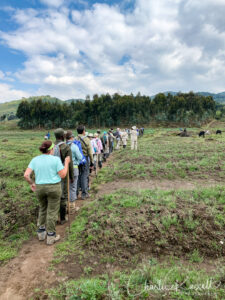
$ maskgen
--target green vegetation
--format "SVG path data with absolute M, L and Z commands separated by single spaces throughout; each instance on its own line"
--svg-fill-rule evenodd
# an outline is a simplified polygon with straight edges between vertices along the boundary
M 213 129 L 214 134 L 204 139 L 198 137 L 199 130 L 188 130 L 192 137 L 187 138 L 182 138 L 176 135 L 178 129 L 170 130 L 165 129 L 163 130 L 155 130 L 155 133 L 146 135 L 139 141 L 138 152 L 131 152 L 129 148 L 124 151 L 114 153 L 114 162 L 105 169 L 98 175 L 103 181 L 108 182 L 118 179 L 131 179 L 135 180 L 146 179 L 163 179 L 173 180 L 181 178 L 185 180 L 192 179 L 197 179 L 201 180 L 208 179 L 213 179 L 219 181 L 224 181 L 225 177 L 225 154 L 224 150 L 225 140 L 224 136 L 216 136 Z M 183 187 L 185 189 L 185 181 Z
M 108 182 L 108 188 L 113 180 L 119 188 L 120 183 L 127 183 L 126 188 L 121 188 L 95 196 L 80 209 L 65 240 L 56 245 L 52 267 L 56 272 L 56 284 L 44 292 L 41 287 L 35 290 L 34 299 L 133 299 L 224 299 L 224 274 L 225 189 L 224 180 L 225 174 L 224 153 L 225 137 L 213 135 L 204 139 L 197 136 L 197 129 L 188 129 L 192 137 L 184 138 L 176 136 L 178 129 L 160 129 L 146 129 L 144 137 L 140 138 L 137 152 L 128 149 L 116 151 L 106 167 L 99 171 L 98 176 L 92 183 L 92 191 L 98 189 L 100 184 Z M 18 248 L 34 233 L 37 214 L 37 199 L 23 179 L 23 174 L 31 158 L 39 154 L 38 148 L 46 132 L 40 131 L 5 130 L 0 127 L 0 213 L 0 262 L 5 262 L 17 254 Z M 157 183 L 155 188 L 139 188 L 139 184 L 149 180 Z M 160 189 L 161 182 L 170 182 L 168 190 Z M 180 182 L 179 189 L 174 188 L 176 180 Z M 186 182 L 193 183 L 191 189 L 187 188 Z M 207 185 L 216 181 L 217 185 Z
M 187 94 L 180 93 L 174 96 L 170 94 L 167 95 L 161 94 L 156 95 L 152 101 L 150 97 L 140 95 L 139 92 L 136 96 L 130 95 L 126 95 L 122 96 L 118 94 L 111 96 L 108 94 L 99 96 L 95 94 L 92 102 L 88 99 L 84 102 L 79 101 L 68 104 L 56 102 L 44 102 L 40 99 L 32 102 L 22 101 L 18 107 L 17 113 L 17 117 L 20 118 L 19 126 L 25 129 L 39 127 L 50 128 L 54 128 L 59 126 L 69 128 L 74 128 L 74 126 L 80 123 L 86 124 L 90 127 L 102 127 L 119 126 L 125 124 L 129 125 L 138 124 L 149 124 L 151 120 L 162 121 L 179 122 L 186 125 L 191 124 L 200 125 L 214 116 L 215 112 L 215 101 L 210 97 L 204 97 L 191 92 Z
M 224 295 L 224 286 L 223 282 L 224 270 L 222 266 L 218 268 L 210 275 L 204 271 L 200 271 L 190 266 L 185 267 L 177 261 L 171 261 L 170 264 L 162 263 L 150 259 L 137 267 L 132 271 L 118 271 L 92 278 L 84 278 L 77 280 L 70 280 L 56 288 L 45 291 L 45 295 L 52 299 L 83 299 L 87 300 L 102 299 L 114 299 L 118 300 L 133 299 L 181 299 L 185 300 L 198 299 L 222 299 Z

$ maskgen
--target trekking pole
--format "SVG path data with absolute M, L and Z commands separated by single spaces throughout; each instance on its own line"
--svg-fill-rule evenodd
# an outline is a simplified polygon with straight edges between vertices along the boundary
M 95 172 L 95 173 L 97 179 L 97 174 L 98 160 L 98 155 L 97 153 L 96 165 Z
M 68 169 L 67 178 L 67 184 L 68 198 L 68 217 L 69 231 L 70 233 L 70 196 L 69 183 L 70 185 L 69 180 L 69 171 Z

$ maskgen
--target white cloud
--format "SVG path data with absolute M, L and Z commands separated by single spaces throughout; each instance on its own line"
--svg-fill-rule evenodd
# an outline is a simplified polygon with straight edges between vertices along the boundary
M 0 84 L 0 103 L 2 103 L 13 100 L 21 99 L 23 97 L 27 97 L 30 95 L 26 92 L 21 90 L 17 90 L 15 89 L 11 86 L 7 84 L 1 83 Z
M 136 0 L 134 11 L 128 11 L 120 10 L 119 5 L 115 6 L 98 3 L 82 11 L 75 10 L 71 11 L 63 5 L 63 0 L 41 0 L 49 6 L 47 10 L 38 11 L 33 9 L 23 10 L 17 10 L 14 15 L 14 19 L 18 24 L 18 29 L 12 32 L 0 32 L 0 38 L 11 48 L 21 51 L 26 54 L 27 59 L 23 67 L 14 74 L 19 81 L 40 85 L 37 93 L 54 95 L 64 99 L 74 97 L 84 97 L 88 94 L 122 91 L 124 93 L 138 92 L 150 94 L 166 90 L 205 90 L 222 91 L 225 78 L 225 24 L 224 17 L 225 5 L 224 1 L 170 0 Z M 61 6 L 57 11 L 53 6 L 57 7 Z
M 64 2 L 64 0 L 41 0 L 39 1 L 48 6 L 57 7 L 61 6 Z

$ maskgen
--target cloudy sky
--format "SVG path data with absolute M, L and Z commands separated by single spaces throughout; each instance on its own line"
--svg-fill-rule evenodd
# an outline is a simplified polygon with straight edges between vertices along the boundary
M 225 90 L 225 0 L 95 0 L 0 0 L 0 103 L 33 95 L 51 95 L 62 99 L 77 98 L 83 98 L 87 95 L 118 92 L 122 94 L 129 93 L 151 95 L 164 91 L 200 91 L 221 92 Z

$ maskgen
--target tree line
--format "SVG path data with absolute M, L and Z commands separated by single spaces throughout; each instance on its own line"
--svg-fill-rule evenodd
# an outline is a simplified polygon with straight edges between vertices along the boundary
M 211 96 L 203 96 L 190 92 L 188 93 L 180 93 L 175 95 L 159 93 L 152 99 L 148 96 L 144 96 L 139 93 L 136 96 L 132 94 L 128 95 L 121 95 L 117 94 L 111 95 L 107 94 L 101 95 L 94 95 L 92 101 L 87 97 L 85 101 L 73 101 L 70 103 L 61 103 L 57 101 L 44 101 L 40 99 L 33 101 L 29 101 L 24 100 L 19 104 L 16 115 L 20 120 L 18 124 L 21 128 L 27 129 L 36 127 L 49 129 L 58 127 L 69 128 L 73 128 L 81 123 L 91 127 L 103 127 L 139 125 L 149 124 L 152 121 L 161 121 L 178 122 L 187 126 L 189 124 L 202 125 L 200 124 L 215 116 L 216 110 L 216 104 Z

